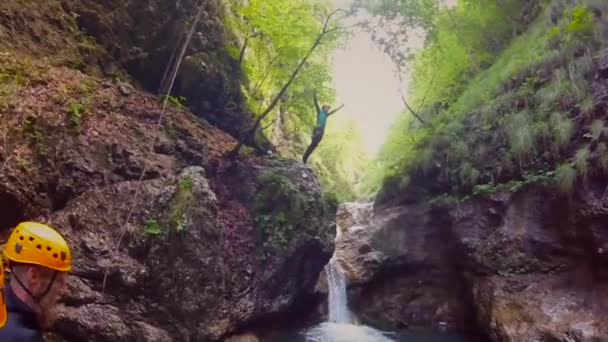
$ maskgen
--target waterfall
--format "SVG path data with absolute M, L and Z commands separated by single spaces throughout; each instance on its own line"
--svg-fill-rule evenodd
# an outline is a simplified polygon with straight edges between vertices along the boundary
M 329 321 L 335 323 L 351 323 L 351 315 L 348 308 L 348 302 L 346 288 L 346 279 L 344 273 L 335 257 L 333 257 L 326 267 L 328 291 L 328 303 Z

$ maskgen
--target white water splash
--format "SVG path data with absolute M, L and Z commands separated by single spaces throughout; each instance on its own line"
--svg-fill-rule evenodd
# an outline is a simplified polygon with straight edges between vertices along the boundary
M 386 336 L 380 331 L 364 326 L 359 326 L 350 324 L 334 323 L 326 322 L 308 330 L 306 333 L 306 342 L 390 342 L 394 341 Z

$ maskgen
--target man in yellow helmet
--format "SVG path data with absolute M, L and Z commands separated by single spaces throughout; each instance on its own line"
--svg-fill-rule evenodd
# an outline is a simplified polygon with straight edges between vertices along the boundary
M 5 289 L 5 297 L 8 314 L 7 324 L 0 330 L 0 341 L 25 342 L 44 342 L 42 332 L 52 326 L 57 302 L 66 285 L 67 272 L 71 270 L 71 252 L 64 238 L 54 229 L 44 224 L 32 222 L 25 222 L 18 225 L 11 233 L 5 246 L 4 253 L 8 260 L 11 273 L 11 278 Z

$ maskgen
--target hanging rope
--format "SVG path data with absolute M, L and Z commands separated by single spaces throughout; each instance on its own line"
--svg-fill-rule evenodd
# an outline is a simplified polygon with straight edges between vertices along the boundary
M 127 228 L 132 218 L 140 195 L 142 183 L 149 166 L 150 158 L 149 158 L 153 152 L 154 146 L 159 138 L 163 120 L 168 105 L 168 101 L 177 77 L 178 72 L 190 42 L 194 34 L 203 12 L 205 0 L 201 0 L 199 4 L 198 11 L 185 41 L 182 47 L 173 69 L 170 83 L 165 95 L 162 109 L 154 129 L 155 134 L 152 142 L 144 160 L 144 166 L 138 180 L 134 196 L 126 219 L 120 230 L 121 231 L 118 240 L 114 249 L 114 253 L 118 253 L 121 243 L 127 232 Z M 102 295 L 105 291 L 105 288 L 110 269 L 106 269 L 103 279 L 102 290 Z

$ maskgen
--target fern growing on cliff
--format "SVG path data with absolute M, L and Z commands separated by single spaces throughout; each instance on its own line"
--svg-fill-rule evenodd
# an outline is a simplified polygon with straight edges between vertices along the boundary
M 593 141 L 596 141 L 604 134 L 605 130 L 605 126 L 603 120 L 599 119 L 595 119 L 592 123 L 590 127 L 590 131 L 591 137 Z
M 556 171 L 556 186 L 562 193 L 569 194 L 574 190 L 576 179 L 576 171 L 573 166 L 569 163 L 564 163 L 559 166 Z
M 555 112 L 551 114 L 549 120 L 553 138 L 552 141 L 552 148 L 555 155 L 559 154 L 560 150 L 567 146 L 571 139 L 575 129 L 574 124 L 569 117 L 565 113 L 559 112 Z
M 589 167 L 590 151 L 588 145 L 577 150 L 574 157 L 574 162 L 578 175 L 585 181 L 587 180 L 589 172 Z
M 579 107 L 581 112 L 586 118 L 590 118 L 591 117 L 596 106 L 595 102 L 592 96 L 588 95 L 580 102 L 580 103 Z
M 538 11 L 539 16 L 516 29 L 520 31 L 506 39 L 503 46 L 486 55 L 484 33 L 449 30 L 449 22 L 442 22 L 442 15 L 455 14 L 468 29 L 482 30 L 485 26 L 475 20 L 493 11 L 494 1 L 484 2 L 486 13 L 479 15 L 474 8 L 466 7 L 479 2 L 459 1 L 450 9 L 439 7 L 431 24 L 434 31 L 422 51 L 413 56 L 410 101 L 428 115 L 429 126 L 419 128 L 396 123 L 381 156 L 381 163 L 391 167 L 390 176 L 425 173 L 433 178 L 433 187 L 446 191 L 470 192 L 468 185 L 474 180 L 492 183 L 522 179 L 527 175 L 555 169 L 555 186 L 565 192 L 572 192 L 578 177 L 583 182 L 589 178 L 595 165 L 606 167 L 605 125 L 597 101 L 597 89 L 591 85 L 606 76 L 597 74 L 598 64 L 604 56 L 605 41 L 608 36 L 608 4 L 598 0 L 563 1 L 524 2 L 525 11 Z M 399 14 L 418 16 L 413 2 L 387 0 L 383 2 L 398 12 L 405 9 L 414 11 Z M 499 21 L 502 14 L 493 13 L 493 19 Z M 523 19 L 517 11 L 510 17 Z M 428 159 L 436 162 L 422 166 Z M 453 183 L 466 185 L 458 189 Z M 524 15 L 529 21 L 534 15 Z
M 84 104 L 79 102 L 75 102 L 70 104 L 68 108 L 66 116 L 67 122 L 67 127 L 70 133 L 74 134 L 78 134 L 80 132 L 84 119 L 86 112 L 86 108 Z
M 521 166 L 525 161 L 534 151 L 534 147 L 536 143 L 538 133 L 534 125 L 531 120 L 529 112 L 521 112 L 510 116 L 507 128 L 509 138 L 509 142 L 512 151 L 518 158 Z
M 605 173 L 608 173 L 608 149 L 607 145 L 603 142 L 598 144 L 597 148 L 597 152 L 600 166 Z

